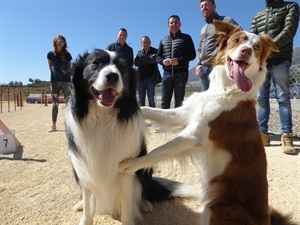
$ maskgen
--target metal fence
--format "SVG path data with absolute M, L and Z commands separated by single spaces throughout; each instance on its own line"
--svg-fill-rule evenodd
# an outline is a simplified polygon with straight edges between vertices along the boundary
M 300 67 L 294 66 L 291 67 L 290 76 L 290 82 L 291 100 L 292 114 L 293 128 L 293 132 L 295 136 L 300 137 Z M 271 113 L 269 123 L 269 130 L 275 133 L 281 133 L 281 125 L 280 121 L 279 114 L 278 104 L 275 98 L 271 98 L 270 101 L 271 109 Z

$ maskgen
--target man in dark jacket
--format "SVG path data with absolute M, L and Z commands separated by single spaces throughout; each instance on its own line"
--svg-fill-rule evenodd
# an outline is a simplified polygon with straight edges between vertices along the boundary
M 148 103 L 149 103 L 149 107 L 156 107 L 155 102 L 155 89 L 156 83 L 154 79 L 155 72 L 156 74 L 157 72 L 159 77 L 160 75 L 156 60 L 157 49 L 151 46 L 151 41 L 149 37 L 147 36 L 143 36 L 141 40 L 141 44 L 143 48 L 142 50 L 139 50 L 134 60 L 134 64 L 138 67 L 137 71 L 138 81 L 138 85 L 139 105 L 141 106 L 145 106 L 146 93 L 147 93 Z
M 289 75 L 292 58 L 293 48 L 293 40 L 298 27 L 299 15 L 299 5 L 294 2 L 285 2 L 282 0 L 266 0 L 266 8 L 260 12 L 257 13 L 253 19 L 250 31 L 256 34 L 266 34 L 270 36 L 278 47 L 279 52 L 273 53 L 269 58 L 267 62 L 267 67 L 268 71 L 266 79 L 263 85 L 259 90 L 257 95 L 258 107 L 258 121 L 264 145 L 270 145 L 270 140 L 268 136 L 268 124 L 270 113 L 269 93 L 272 80 L 275 89 L 276 97 L 279 107 L 279 112 L 281 123 L 282 134 L 281 139 L 283 152 L 287 154 L 296 154 L 296 151 L 293 145 L 292 122 L 292 113 L 290 100 L 289 81 Z
M 118 32 L 117 39 L 117 41 L 108 45 L 106 49 L 107 50 L 116 52 L 121 55 L 126 59 L 129 66 L 132 67 L 133 67 L 133 50 L 126 42 L 128 35 L 127 31 L 125 28 L 121 28 Z
M 175 107 L 181 106 L 184 99 L 185 93 L 185 89 L 188 78 L 189 61 L 195 60 L 196 53 L 193 41 L 190 35 L 182 33 L 180 29 L 181 25 L 179 16 L 175 15 L 171 15 L 168 19 L 168 27 L 170 31 L 170 34 L 161 40 L 159 46 L 156 61 L 163 66 L 162 91 L 162 99 L 161 108 L 166 109 L 170 108 L 171 99 L 174 91 L 175 103 Z
M 217 20 L 227 22 L 237 26 L 240 26 L 232 18 L 225 16 L 220 16 L 216 11 L 216 4 L 214 0 L 200 0 L 200 8 L 203 15 L 206 23 L 201 30 L 200 35 L 200 42 L 198 52 L 198 57 L 196 69 L 196 74 L 200 79 L 201 91 L 206 91 L 209 87 L 209 80 L 208 76 L 212 70 L 215 57 L 217 53 L 217 49 L 218 45 L 216 38 L 217 36 L 215 30 L 214 23 L 213 25 L 213 20 Z

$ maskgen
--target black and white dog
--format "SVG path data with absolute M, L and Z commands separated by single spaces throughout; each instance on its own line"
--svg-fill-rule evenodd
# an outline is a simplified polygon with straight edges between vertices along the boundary
M 136 91 L 135 70 L 127 66 L 125 59 L 113 52 L 97 49 L 92 52 L 79 56 L 73 67 L 73 73 L 71 97 L 65 109 L 66 125 L 66 134 L 68 139 L 70 159 L 75 173 L 75 177 L 82 190 L 83 202 L 82 200 L 83 214 L 80 225 L 92 225 L 95 212 L 99 214 L 107 214 L 121 221 L 123 225 L 133 225 L 135 217 L 140 216 L 140 210 L 148 212 L 153 208 L 151 202 L 164 200 L 173 197 L 193 197 L 197 195 L 196 191 L 185 185 L 175 182 L 157 178 L 152 178 L 152 169 L 138 171 L 134 174 L 125 174 L 118 171 L 119 163 L 126 159 L 139 157 L 147 154 L 147 150 L 144 135 L 146 127 L 136 97 Z

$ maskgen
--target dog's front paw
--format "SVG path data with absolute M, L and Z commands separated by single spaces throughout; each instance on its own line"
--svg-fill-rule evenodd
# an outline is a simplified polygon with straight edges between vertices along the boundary
M 146 200 L 144 200 L 141 202 L 140 209 L 141 211 L 145 213 L 149 213 L 153 211 L 153 206 L 151 202 Z
M 74 207 L 75 211 L 83 211 L 83 200 L 82 200 L 78 202 Z
M 138 170 L 140 169 L 137 164 L 137 162 L 136 164 L 137 159 L 129 159 L 124 161 L 119 164 L 119 171 L 123 173 L 132 174 L 133 174 Z
M 93 225 L 93 217 L 89 217 L 89 218 L 84 215 L 82 216 L 84 217 L 82 217 L 80 222 L 79 225 Z

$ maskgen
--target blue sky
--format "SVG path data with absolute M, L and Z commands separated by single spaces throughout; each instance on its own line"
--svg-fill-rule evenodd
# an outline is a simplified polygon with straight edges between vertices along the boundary
M 28 78 L 50 81 L 50 75 L 46 55 L 52 48 L 52 39 L 57 34 L 63 34 L 67 40 L 69 49 L 74 61 L 78 55 L 96 48 L 104 48 L 116 40 L 118 29 L 124 26 L 128 32 L 127 43 L 134 49 L 134 55 L 141 49 L 140 38 L 144 35 L 148 35 L 152 41 L 152 46 L 157 47 L 161 38 L 168 35 L 167 18 L 174 13 L 180 16 L 182 24 L 181 31 L 190 34 L 194 42 L 196 51 L 199 43 L 199 33 L 204 21 L 199 6 L 199 0 L 1 0 L 0 5 L 0 84 L 6 84 L 12 81 L 20 81 L 28 85 Z M 265 0 L 216 0 L 217 12 L 221 15 L 226 15 L 234 18 L 245 30 L 249 30 L 252 18 L 257 12 L 265 7 Z M 299 28 L 294 41 L 294 47 L 300 47 L 300 30 Z M 195 60 L 190 63 L 190 68 L 194 66 L 196 62 Z

